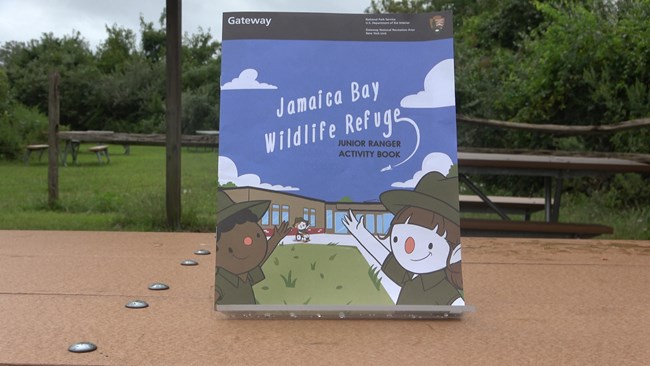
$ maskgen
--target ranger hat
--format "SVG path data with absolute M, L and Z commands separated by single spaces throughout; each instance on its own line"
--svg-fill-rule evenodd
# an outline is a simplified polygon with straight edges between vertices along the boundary
M 256 217 L 259 221 L 268 209 L 271 201 L 267 200 L 261 200 L 247 201 L 236 203 L 232 200 L 228 194 L 221 190 L 218 190 L 217 195 L 217 225 L 227 218 L 246 209 L 250 210 Z
M 430 172 L 424 175 L 417 184 L 414 190 L 394 190 L 383 192 L 380 196 L 380 200 L 389 211 L 396 214 L 405 207 L 418 207 L 436 213 L 459 225 L 459 195 L 458 186 L 457 167 L 453 165 L 447 177 L 438 172 Z

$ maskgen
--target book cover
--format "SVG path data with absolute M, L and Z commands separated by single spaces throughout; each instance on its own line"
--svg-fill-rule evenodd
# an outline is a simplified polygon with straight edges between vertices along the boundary
M 218 311 L 264 314 L 370 316 L 392 314 L 430 315 L 462 313 L 465 304 L 462 281 L 459 219 L 452 18 L 450 12 L 426 14 L 336 14 L 245 12 L 223 14 L 223 29 L 217 211 L 217 256 L 215 280 L 215 306 Z

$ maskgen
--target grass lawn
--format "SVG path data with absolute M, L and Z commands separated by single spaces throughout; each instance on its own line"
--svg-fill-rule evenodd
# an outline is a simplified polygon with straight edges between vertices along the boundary
M 610 226 L 614 229 L 614 233 L 610 235 L 600 235 L 595 239 L 619 239 L 642 240 L 650 240 L 650 207 L 627 207 L 617 210 L 608 207 L 607 199 L 601 194 L 596 192 L 589 197 L 583 194 L 567 193 L 562 194 L 559 222 L 574 223 L 585 223 L 600 224 Z M 463 213 L 461 217 L 474 218 L 500 219 L 497 214 L 487 213 Z M 545 221 L 544 211 L 531 214 L 531 221 Z M 514 220 L 523 220 L 523 215 L 513 215 L 509 217 Z
M 91 144 L 82 144 L 77 166 L 59 167 L 59 204 L 53 209 L 47 208 L 47 154 L 40 163 L 34 153 L 28 166 L 21 161 L 0 161 L 0 229 L 160 231 L 166 231 L 165 196 L 165 147 L 131 146 L 131 155 L 123 155 L 122 145 L 110 145 L 111 164 L 100 166 L 94 154 L 87 151 Z M 181 168 L 182 172 L 182 231 L 214 232 L 216 219 L 216 190 L 218 157 L 215 151 L 183 148 Z M 563 195 L 560 216 L 560 222 L 596 223 L 612 226 L 615 234 L 598 238 L 631 239 L 650 240 L 650 207 L 630 207 L 614 210 L 609 207 L 607 197 L 597 192 L 589 196 L 572 193 Z M 543 220 L 543 212 L 533 214 L 533 220 Z M 487 217 L 497 218 L 496 214 Z
M 94 153 L 87 151 L 91 145 L 81 144 L 77 165 L 72 165 L 70 156 L 67 167 L 59 166 L 59 204 L 53 209 L 48 209 L 47 172 L 47 153 L 40 163 L 33 153 L 29 166 L 20 161 L 0 161 L 0 229 L 106 230 L 143 231 L 166 231 L 165 196 L 165 147 L 131 146 L 131 155 L 123 155 L 122 145 L 110 145 L 111 164 L 100 166 Z M 218 158 L 216 152 L 200 149 L 188 150 L 184 147 L 181 154 L 182 214 L 181 221 L 184 231 L 214 231 L 216 219 L 216 175 Z
M 371 271 L 368 264 L 356 247 L 310 244 L 279 245 L 263 266 L 266 279 L 256 285 L 254 289 L 257 301 L 261 304 L 327 305 L 393 305 L 392 300 L 376 277 L 371 275 Z

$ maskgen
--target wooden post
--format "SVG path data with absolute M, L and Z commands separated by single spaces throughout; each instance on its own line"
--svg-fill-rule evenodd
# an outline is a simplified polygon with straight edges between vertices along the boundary
M 58 201 L 59 196 L 58 191 L 58 159 L 59 155 L 58 150 L 58 141 L 57 134 L 59 129 L 60 113 L 60 105 L 58 88 L 59 80 L 59 75 L 57 71 L 49 75 L 48 119 L 49 121 L 48 134 L 48 182 L 48 204 L 51 209 Z
M 182 0 L 166 0 L 166 121 L 167 125 L 166 144 L 166 210 L 168 227 L 173 230 L 180 230 L 181 206 L 181 56 L 181 35 L 182 27 L 181 16 Z

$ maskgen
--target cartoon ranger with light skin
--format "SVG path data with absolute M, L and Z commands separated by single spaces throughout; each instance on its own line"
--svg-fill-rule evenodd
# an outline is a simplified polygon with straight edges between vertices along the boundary
M 387 234 L 383 237 L 378 237 L 370 233 L 364 225 L 362 216 L 360 221 L 351 210 L 342 221 L 362 247 L 382 265 L 381 270 L 401 288 L 397 301 L 397 305 L 463 305 L 460 254 L 460 237 L 457 168 L 453 166 L 447 177 L 438 172 L 430 172 L 424 175 L 413 190 L 392 190 L 384 192 L 380 195 L 381 202 L 394 216 Z

